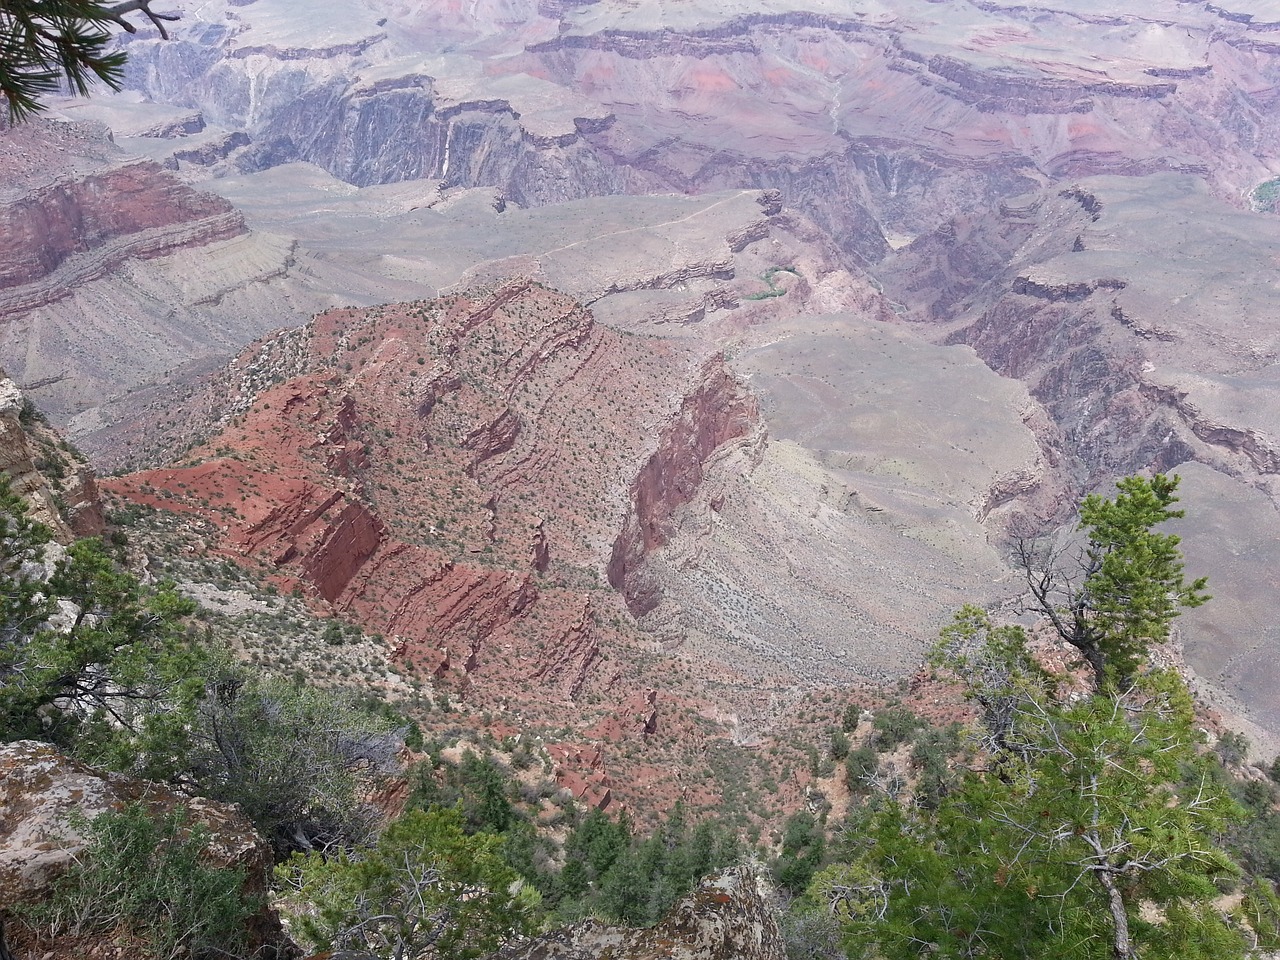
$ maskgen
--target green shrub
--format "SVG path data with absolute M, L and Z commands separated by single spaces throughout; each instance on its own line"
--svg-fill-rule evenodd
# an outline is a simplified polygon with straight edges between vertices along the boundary
M 875 751 L 868 745 L 864 745 L 849 753 L 845 762 L 848 788 L 852 791 L 864 788 L 870 777 L 876 772 L 878 765 L 878 759 Z
M 819 820 L 806 810 L 801 810 L 789 817 L 785 826 L 781 852 L 773 863 L 773 873 L 776 881 L 793 895 L 798 895 L 804 891 L 821 863 L 825 852 L 825 839 L 823 827 Z
M 363 800 L 363 792 L 381 777 L 399 771 L 397 755 L 403 741 L 387 715 L 367 709 L 368 702 L 351 693 L 323 690 L 305 685 L 305 674 L 298 669 L 294 682 L 253 677 L 243 667 L 225 661 L 210 671 L 205 681 L 206 694 L 197 706 L 186 770 L 204 795 L 238 805 L 281 858 L 296 849 L 360 842 L 368 837 L 376 816 Z
M 834 731 L 831 736 L 830 747 L 830 751 L 831 757 L 837 761 L 843 761 L 848 755 L 850 751 L 850 742 L 848 737 L 843 731 Z
M 1244 734 L 1228 730 L 1223 733 L 1215 746 L 1215 751 L 1224 765 L 1240 764 L 1247 756 L 1250 745 L 1249 740 Z
M 878 712 L 874 721 L 875 734 L 874 739 L 877 750 L 888 751 L 910 740 L 923 725 L 919 717 L 903 707 L 893 706 Z
M 846 733 L 850 733 L 855 731 L 859 725 L 861 714 L 861 709 L 857 704 L 851 703 L 845 709 L 842 720 L 842 730 Z
M 279 881 L 294 892 L 293 932 L 314 949 L 355 949 L 381 958 L 446 957 L 458 960 L 486 955 L 499 947 L 510 935 L 531 932 L 539 901 L 532 889 L 522 887 L 515 872 L 503 861 L 500 838 L 489 834 L 466 835 L 461 811 L 436 808 L 429 811 L 412 810 L 389 826 L 372 849 L 330 857 L 298 854 L 276 869 Z
M 1243 897 L 1240 909 L 1241 919 L 1256 934 L 1258 947 L 1267 950 L 1273 950 L 1280 947 L 1280 900 L 1272 883 L 1260 877 L 1252 885 Z
M 210 834 L 201 825 L 191 823 L 182 808 L 154 819 L 140 803 L 74 823 L 85 835 L 88 842 L 75 867 L 59 879 L 49 900 L 28 912 L 30 922 L 46 925 L 55 936 L 113 936 L 149 960 L 163 960 L 241 957 L 247 954 L 246 921 L 261 905 L 243 895 L 244 870 L 211 866 L 203 858 Z

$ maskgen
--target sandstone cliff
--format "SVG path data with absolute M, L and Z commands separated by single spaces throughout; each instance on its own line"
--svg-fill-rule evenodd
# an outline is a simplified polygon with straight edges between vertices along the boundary
M 229 356 L 255 336 L 280 325 L 278 289 L 286 280 L 293 251 L 291 242 L 248 232 L 242 214 L 223 198 L 197 190 L 156 163 L 131 154 L 113 142 L 110 131 L 96 123 L 35 121 L 0 131 L 0 166 L 6 171 L 0 197 L 0 360 L 59 426 L 109 397 L 169 370 L 216 355 Z M 327 305 L 330 301 L 293 290 L 294 304 Z
M 614 543 L 608 565 L 609 582 L 623 593 L 632 612 L 638 616 L 650 612 L 660 600 L 656 585 L 642 577 L 640 569 L 647 554 L 666 543 L 676 509 L 692 500 L 711 454 L 726 442 L 746 436 L 759 427 L 759 413 L 754 397 L 727 371 L 720 356 L 709 362 L 696 391 L 684 399 L 678 416 L 664 427 L 656 449 L 644 464 L 629 491 L 630 509 L 622 529 Z

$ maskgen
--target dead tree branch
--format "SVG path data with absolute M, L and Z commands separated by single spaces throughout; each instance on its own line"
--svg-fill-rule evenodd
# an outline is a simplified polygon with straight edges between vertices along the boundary
M 150 6 L 151 0 L 125 0 L 104 10 L 111 20 L 130 33 L 137 33 L 137 27 L 126 19 L 127 14 L 138 12 L 143 13 L 154 25 L 163 39 L 169 39 L 169 35 L 163 22 L 173 22 L 181 19 L 181 13 L 159 13 L 152 10 Z

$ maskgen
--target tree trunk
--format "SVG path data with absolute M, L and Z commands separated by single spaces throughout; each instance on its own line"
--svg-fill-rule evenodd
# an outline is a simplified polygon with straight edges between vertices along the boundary
M 1106 669 L 1106 657 L 1103 651 L 1097 646 L 1096 642 L 1083 642 L 1077 643 L 1073 642 L 1093 671 L 1095 692 L 1101 693 L 1105 687 Z
M 1116 960 L 1134 960 L 1135 956 L 1131 940 L 1126 908 L 1122 895 L 1111 874 L 1105 868 L 1098 871 L 1098 877 L 1109 898 L 1109 903 L 1114 925 L 1113 953 Z

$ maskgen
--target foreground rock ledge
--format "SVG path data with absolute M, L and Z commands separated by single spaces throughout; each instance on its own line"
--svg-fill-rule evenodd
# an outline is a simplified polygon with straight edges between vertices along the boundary
M 607 926 L 594 919 L 552 932 L 525 943 L 504 949 L 489 960 L 785 960 L 785 949 L 768 887 L 760 873 L 752 867 L 734 867 L 706 880 L 698 889 L 678 903 L 661 923 L 652 928 L 638 930 Z
M 46 898 L 55 880 L 70 868 L 87 843 L 70 818 L 76 812 L 88 820 L 129 803 L 141 802 L 157 817 L 182 806 L 193 822 L 208 831 L 209 841 L 205 853 L 211 865 L 245 870 L 245 897 L 265 897 L 272 864 L 271 848 L 236 807 L 203 798 L 183 796 L 159 784 L 115 774 L 105 774 L 69 758 L 50 745 L 30 740 L 0 744 L 0 921 L 3 908 Z M 250 946 L 267 950 L 289 947 L 275 912 L 266 907 L 249 921 Z

